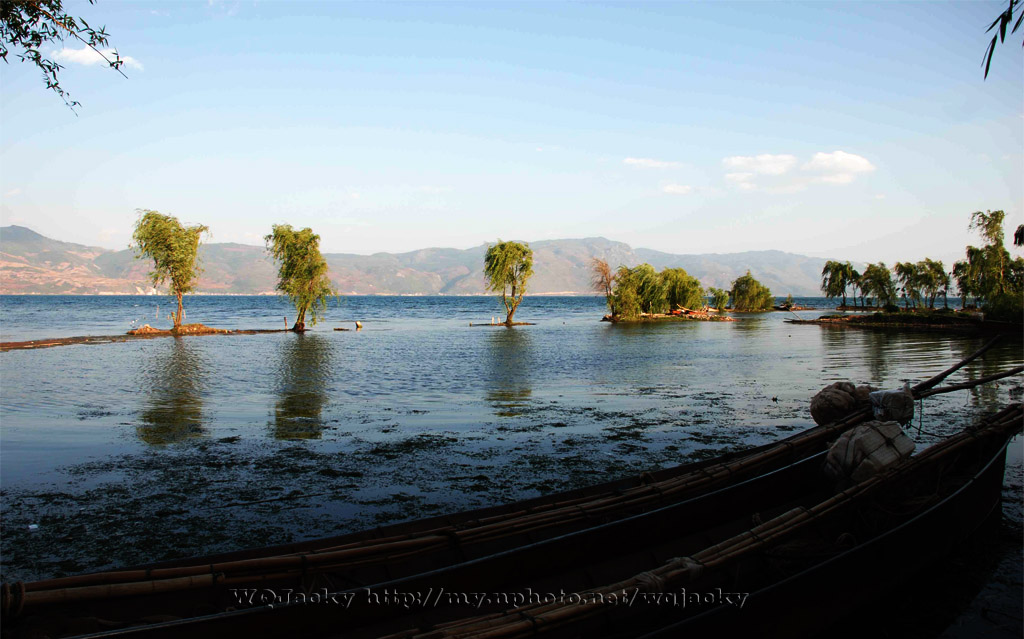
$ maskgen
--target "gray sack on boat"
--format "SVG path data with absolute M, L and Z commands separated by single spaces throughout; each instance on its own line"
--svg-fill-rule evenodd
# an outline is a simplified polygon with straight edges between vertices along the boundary
M 880 391 L 870 392 L 870 398 L 874 419 L 882 421 L 895 421 L 903 425 L 910 423 L 914 416 L 914 399 L 908 382 L 899 390 Z
M 859 482 L 909 457 L 915 449 L 915 444 L 902 430 L 898 424 L 892 421 L 873 421 L 862 424 L 851 430 L 844 433 L 830 446 L 824 471 L 834 480 Z
M 834 383 L 824 388 L 811 399 L 810 410 L 812 417 L 817 424 L 822 425 L 836 421 L 844 417 L 869 401 L 869 395 L 872 390 L 869 386 L 856 386 L 848 381 Z

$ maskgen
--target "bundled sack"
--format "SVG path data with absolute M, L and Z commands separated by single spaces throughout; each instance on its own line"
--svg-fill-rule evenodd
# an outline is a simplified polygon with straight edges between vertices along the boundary
M 861 386 L 857 387 L 849 381 L 833 383 L 820 391 L 811 400 L 810 410 L 812 417 L 817 424 L 822 425 L 833 422 L 847 415 L 859 406 L 867 403 L 872 389 L 868 386 Z
M 902 430 L 899 424 L 893 421 L 871 421 L 863 424 L 844 433 L 829 449 L 824 471 L 833 479 L 838 481 L 847 479 L 857 482 L 863 481 L 887 467 L 909 457 L 915 449 L 915 444 Z
M 876 420 L 887 421 L 896 421 L 903 425 L 910 423 L 914 416 L 914 400 L 909 383 L 905 383 L 903 389 L 892 391 L 876 391 L 870 393 L 870 399 L 873 411 L 873 415 Z

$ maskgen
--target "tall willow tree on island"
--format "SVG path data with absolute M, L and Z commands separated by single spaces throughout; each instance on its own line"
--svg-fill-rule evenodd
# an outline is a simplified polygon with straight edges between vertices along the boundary
M 842 306 L 846 307 L 846 291 L 848 287 L 855 284 L 859 275 L 849 262 L 842 263 L 829 259 L 824 266 L 822 273 L 822 280 L 821 289 L 829 299 L 842 297 Z
M 966 259 L 954 263 L 953 274 L 965 303 L 970 295 L 982 306 L 987 318 L 1020 323 L 1024 310 L 1024 259 L 1011 257 L 1005 247 L 1003 225 L 1006 216 L 1002 210 L 983 212 L 979 211 L 972 213 L 969 228 L 978 232 L 986 243 L 982 247 L 966 246 Z
M 732 285 L 733 308 L 737 311 L 751 312 L 768 310 L 772 308 L 774 300 L 769 289 L 753 278 L 748 269 L 746 274 L 736 279 Z
M 296 308 L 297 316 L 292 330 L 298 332 L 304 331 L 308 312 L 311 325 L 315 325 L 326 310 L 329 298 L 338 296 L 337 290 L 332 286 L 328 273 L 328 265 L 319 248 L 320 237 L 307 228 L 297 231 L 289 225 L 274 225 L 272 234 L 265 236 L 268 251 L 279 264 L 277 290 L 287 295 Z
M 666 295 L 667 287 L 661 275 L 649 264 L 644 263 L 632 268 L 620 265 L 615 278 L 615 287 L 613 295 L 613 304 L 619 319 L 630 321 L 639 318 L 642 313 L 654 314 L 664 312 L 668 307 Z
M 690 309 L 700 309 L 704 306 L 705 292 L 699 280 L 689 274 L 682 268 L 666 268 L 661 273 L 668 309 L 672 310 L 680 307 Z
M 869 297 L 874 297 L 876 301 L 876 306 L 890 306 L 895 304 L 897 297 L 895 284 L 890 271 L 883 261 L 876 264 L 868 264 L 864 272 L 859 279 L 859 286 L 864 296 Z
M 533 252 L 526 244 L 514 242 L 503 242 L 499 239 L 498 243 L 489 247 L 486 253 L 484 271 L 488 289 L 501 294 L 501 298 L 507 312 L 505 326 L 512 326 L 514 315 L 525 294 L 527 282 L 533 273 Z
M 139 209 L 140 217 L 135 226 L 131 248 L 135 250 L 137 258 L 151 258 L 154 262 L 154 268 L 148 275 L 155 288 L 169 280 L 171 294 L 175 296 L 177 303 L 177 312 L 173 314 L 173 332 L 180 332 L 184 315 L 183 306 L 183 295 L 193 290 L 195 281 L 201 271 L 197 263 L 197 254 L 202 234 L 208 232 L 208 227 L 201 225 L 185 227 L 175 217 L 162 214 L 154 210 Z

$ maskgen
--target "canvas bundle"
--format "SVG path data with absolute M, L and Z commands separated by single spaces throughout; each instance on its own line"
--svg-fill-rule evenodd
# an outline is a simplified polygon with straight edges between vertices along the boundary
M 848 381 L 834 383 L 822 389 L 811 399 L 810 412 L 815 422 L 820 425 L 831 423 L 844 417 L 860 406 L 867 403 L 869 394 L 873 390 L 868 386 L 856 386 Z
M 899 424 L 891 421 L 887 422 L 872 421 L 861 425 L 845 433 L 829 448 L 825 468 L 826 473 L 835 480 L 849 479 L 855 482 L 863 481 L 887 467 L 909 457 L 915 449 L 915 444 L 902 430 Z

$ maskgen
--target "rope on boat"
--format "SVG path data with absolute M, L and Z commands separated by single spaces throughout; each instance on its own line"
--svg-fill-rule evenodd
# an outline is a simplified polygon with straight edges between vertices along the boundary
M 661 593 L 665 592 L 666 580 L 652 571 L 644 571 L 635 576 L 639 586 L 646 592 L 653 593 Z

